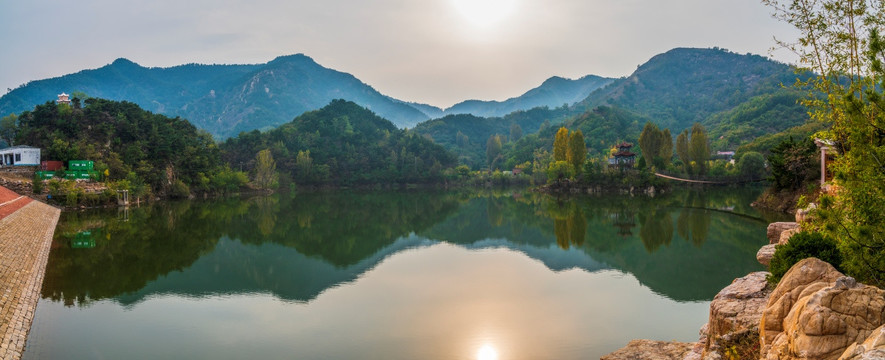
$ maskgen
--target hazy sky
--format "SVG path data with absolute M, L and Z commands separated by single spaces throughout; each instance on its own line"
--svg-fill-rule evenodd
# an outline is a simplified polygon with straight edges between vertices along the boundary
M 352 74 L 388 96 L 445 107 L 466 99 L 500 100 L 519 95 L 552 75 L 574 78 L 589 74 L 613 77 L 625 76 L 653 56 L 676 47 L 722 47 L 735 52 L 768 55 L 775 36 L 786 40 L 796 36 L 789 27 L 769 17 L 770 11 L 757 0 L 303 0 L 150 0 L 144 1 L 98 0 L 59 1 L 37 0 L 0 0 L 0 94 L 27 82 L 100 67 L 122 56 L 144 66 L 170 66 L 188 63 L 263 63 L 281 55 L 304 53 L 326 67 Z M 791 63 L 792 57 L 782 50 L 771 55 L 778 60 Z

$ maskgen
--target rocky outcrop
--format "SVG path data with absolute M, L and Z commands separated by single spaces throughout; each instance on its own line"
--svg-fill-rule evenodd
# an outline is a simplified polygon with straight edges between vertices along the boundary
M 771 291 L 767 285 L 766 277 L 769 272 L 755 272 L 740 278 L 736 279 L 728 286 L 719 292 L 711 302 L 708 329 L 708 336 L 714 340 L 719 337 L 732 333 L 742 332 L 748 330 L 758 331 L 761 317 Z
M 778 244 L 780 239 L 781 233 L 787 230 L 798 228 L 798 224 L 794 222 L 777 222 L 769 224 L 767 231 L 767 237 L 769 240 L 769 244 Z
M 879 328 L 875 329 L 869 337 L 861 344 L 853 344 L 847 348 L 845 352 L 840 356 L 839 360 L 862 360 L 885 359 L 885 326 L 880 326 Z
M 763 353 L 767 352 L 768 347 L 774 342 L 775 337 L 782 333 L 784 329 L 783 321 L 804 291 L 810 287 L 810 291 L 815 291 L 843 276 L 831 265 L 815 258 L 808 258 L 797 263 L 786 273 L 772 293 L 764 311 L 761 321 L 760 332 Z
M 627 346 L 607 355 L 601 357 L 600 360 L 682 360 L 691 349 L 694 344 L 692 343 L 655 341 L 642 339 L 631 341 Z
M 770 244 L 764 246 L 757 252 L 756 257 L 757 261 L 759 261 L 762 265 L 769 266 L 775 252 L 777 244 Z
M 771 291 L 768 287 L 766 279 L 768 272 L 755 272 L 741 278 L 736 279 L 728 286 L 719 292 L 711 302 L 709 320 L 708 324 L 702 329 L 700 343 L 704 344 L 702 355 L 698 356 L 697 349 L 685 359 L 720 359 L 724 343 L 731 344 L 737 339 L 748 338 L 758 339 L 759 325 L 763 310 Z M 753 341 L 758 344 L 758 340 Z
M 771 225 L 769 228 L 770 244 L 762 247 L 757 253 L 756 258 L 762 265 L 769 266 L 772 258 L 776 250 L 776 245 L 782 245 L 788 243 L 791 237 L 801 230 L 797 227 L 790 228 L 780 231 L 780 229 L 787 226 L 781 225 L 772 229 Z M 779 230 L 780 234 L 777 242 L 771 243 L 772 236 Z M 792 224 L 790 223 L 779 223 L 782 224 Z
M 858 283 L 852 278 L 844 276 L 829 264 L 814 258 L 809 258 L 799 262 L 787 272 L 773 292 L 763 313 L 760 332 L 763 358 L 787 360 L 796 359 L 838 359 L 853 344 L 853 352 L 862 346 L 864 353 L 868 347 L 864 343 L 874 330 L 882 325 L 885 318 L 885 291 Z M 873 339 L 871 343 L 874 348 L 877 340 Z
M 781 234 L 777 244 L 781 244 L 780 245 L 788 243 L 790 238 L 801 230 L 798 227 L 792 229 L 784 230 Z
M 800 224 L 809 220 L 811 215 L 810 214 L 812 211 L 816 209 L 816 204 L 812 203 L 807 207 L 803 209 L 797 209 L 795 216 L 795 218 L 796 222 Z

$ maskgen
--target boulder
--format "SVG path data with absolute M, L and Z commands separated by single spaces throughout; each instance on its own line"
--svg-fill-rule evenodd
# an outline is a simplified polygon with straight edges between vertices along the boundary
M 816 209 L 816 204 L 812 203 L 807 207 L 803 209 L 799 209 L 796 211 L 795 218 L 796 222 L 800 224 L 810 219 L 809 215 L 811 211 Z
M 784 244 L 788 243 L 790 238 L 795 234 L 801 231 L 800 230 L 799 228 L 792 228 L 794 229 L 789 229 L 782 232 L 779 239 L 777 244 Z
M 868 345 L 864 345 L 875 329 L 880 327 L 885 319 L 885 291 L 858 283 L 852 278 L 844 276 L 827 263 L 812 257 L 799 262 L 788 271 L 772 294 L 761 321 L 762 356 L 766 359 L 808 359 L 835 360 L 845 353 L 854 356 L 854 352 L 863 353 L 875 348 L 878 340 L 872 339 Z
M 771 244 L 763 246 L 757 253 L 756 256 L 757 261 L 759 261 L 762 265 L 769 266 L 771 260 L 776 250 L 777 244 Z
M 710 338 L 714 340 L 719 337 L 732 333 L 742 332 L 748 330 L 758 331 L 761 317 L 771 291 L 767 285 L 766 277 L 769 272 L 755 272 L 734 280 L 734 281 L 718 293 L 711 302 L 709 320 L 707 332 Z
M 791 229 L 798 228 L 798 224 L 794 222 L 776 222 L 768 225 L 767 231 L 767 237 L 769 240 L 769 244 L 779 244 L 780 236 L 783 231 Z
M 855 343 L 848 347 L 844 353 L 840 356 L 839 360 L 862 360 L 885 359 L 885 326 L 880 326 L 879 328 L 875 329 L 869 337 L 861 344 Z
M 776 336 L 782 333 L 784 328 L 783 322 L 787 315 L 806 289 L 813 291 L 819 290 L 844 275 L 839 272 L 830 264 L 815 258 L 807 258 L 797 263 L 788 270 L 772 293 L 762 315 L 760 330 L 760 338 L 763 355 L 774 341 Z
M 694 344 L 692 343 L 674 342 L 656 341 L 640 339 L 641 340 L 632 340 L 627 346 L 607 355 L 602 356 L 599 360 L 682 360 L 685 355 L 689 352 Z

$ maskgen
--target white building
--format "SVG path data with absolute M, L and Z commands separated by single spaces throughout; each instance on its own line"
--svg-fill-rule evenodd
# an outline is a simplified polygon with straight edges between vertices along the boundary
M 41 156 L 40 153 L 41 149 L 35 147 L 20 145 L 16 146 L 10 147 L 4 149 L 0 149 L 0 165 L 5 166 L 36 166 L 40 165 L 40 160 Z

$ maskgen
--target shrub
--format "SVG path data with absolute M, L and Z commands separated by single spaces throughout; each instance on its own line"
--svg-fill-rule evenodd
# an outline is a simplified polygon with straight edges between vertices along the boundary
M 169 196 L 172 198 L 182 199 L 187 198 L 191 195 L 189 187 L 185 183 L 180 180 L 175 180 L 170 188 L 169 192 Z
M 551 183 L 565 179 L 572 178 L 574 175 L 574 170 L 571 164 L 565 161 L 558 161 L 550 163 L 550 164 L 547 170 L 548 182 Z
M 792 266 L 805 258 L 814 257 L 829 263 L 834 266 L 837 270 L 841 271 L 842 257 L 836 243 L 832 238 L 826 237 L 820 233 L 802 231 L 792 236 L 786 244 L 776 246 L 776 250 L 771 260 L 769 270 L 772 274 L 768 277 L 768 281 L 773 284 L 777 283 Z
M 37 195 L 41 194 L 43 192 L 44 186 L 43 180 L 35 173 L 32 184 L 32 192 Z

